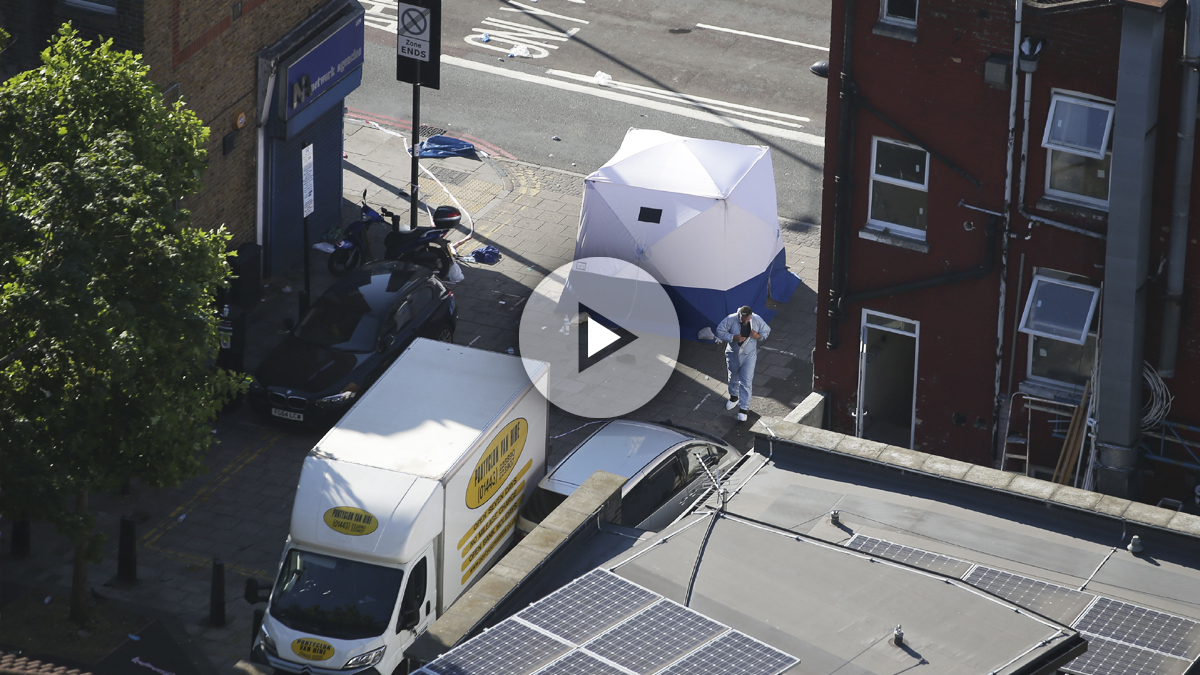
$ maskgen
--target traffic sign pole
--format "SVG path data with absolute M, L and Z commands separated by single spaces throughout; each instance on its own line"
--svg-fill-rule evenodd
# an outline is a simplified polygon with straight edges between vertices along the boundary
M 397 3 L 397 80 L 413 85 L 412 112 L 413 124 L 410 181 L 410 228 L 417 228 L 419 203 L 420 91 L 422 86 L 434 89 L 440 89 L 440 34 L 441 0 L 410 0 Z
M 411 157 L 410 186 L 410 230 L 415 230 L 418 222 L 418 209 L 419 195 L 418 191 L 420 142 L 420 93 L 421 87 L 419 83 L 412 85 L 413 93 L 412 103 L 413 119 L 412 148 Z M 419 62 L 417 69 L 420 74 L 420 66 Z

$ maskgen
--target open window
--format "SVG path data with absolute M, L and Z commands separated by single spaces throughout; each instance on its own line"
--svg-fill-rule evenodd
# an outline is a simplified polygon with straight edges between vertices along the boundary
M 1029 350 L 1027 362 L 1027 379 L 1032 382 L 1080 391 L 1092 376 L 1097 356 L 1099 287 L 1089 284 L 1085 278 L 1045 269 L 1036 271 L 1018 328 L 1029 335 Z
M 1104 209 L 1108 207 L 1111 170 L 1111 145 L 1114 107 L 1111 103 L 1079 96 L 1055 93 L 1052 98 L 1042 144 L 1047 150 L 1046 193 L 1048 197 L 1080 203 L 1087 206 Z
M 1114 105 L 1085 98 L 1056 93 L 1052 97 L 1049 114 L 1042 143 L 1045 148 L 1059 150 L 1096 159 L 1104 159 L 1108 149 L 1113 120 Z
M 1099 296 L 1099 288 L 1080 283 L 1035 274 L 1019 327 L 1020 331 L 1035 336 L 1045 337 L 1082 346 L 1087 340 Z
M 868 224 L 875 229 L 886 229 L 896 234 L 924 240 L 926 228 L 928 187 L 928 167 L 929 153 L 917 146 L 881 138 L 873 138 L 871 186 Z

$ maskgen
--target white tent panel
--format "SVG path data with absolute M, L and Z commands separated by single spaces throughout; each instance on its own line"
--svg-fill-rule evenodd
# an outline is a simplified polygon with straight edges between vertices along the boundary
M 770 176 L 771 180 L 765 183 L 752 183 L 762 179 L 756 175 L 752 181 L 747 181 L 753 169 L 760 165 L 765 156 L 767 168 L 770 172 L 769 150 L 764 146 L 749 146 L 695 139 L 682 139 L 681 142 L 704 168 L 724 197 L 731 197 L 743 187 L 750 187 L 760 196 L 768 187 L 774 200 L 773 174 Z
M 755 216 L 759 220 L 772 225 L 772 229 L 777 229 L 778 217 L 777 200 L 772 163 L 770 153 L 766 152 L 759 162 L 749 169 L 737 187 L 728 198 L 730 202 L 739 206 Z
M 714 255 L 713 250 L 723 250 L 725 246 L 727 224 L 725 202 L 717 202 L 713 207 L 690 221 L 686 228 L 678 228 L 670 235 L 657 242 L 643 260 L 643 266 L 653 266 L 656 277 L 673 286 L 727 290 L 733 284 L 727 284 L 725 268 L 727 262 L 724 256 Z
M 665 193 L 658 190 L 601 183 L 594 183 L 594 194 L 585 194 L 585 201 L 595 196 L 604 200 L 608 207 L 635 239 L 643 246 L 652 245 L 678 228 L 713 206 L 718 201 L 711 198 Z M 659 223 L 639 220 L 643 208 L 662 210 Z M 583 210 L 590 207 L 590 202 Z
M 589 180 L 625 185 L 647 187 L 664 191 L 721 198 L 726 195 L 715 182 L 707 169 L 687 147 L 680 143 L 667 143 L 635 154 L 615 164 L 607 164 L 589 176 Z M 662 171 L 664 166 L 672 167 L 670 171 Z

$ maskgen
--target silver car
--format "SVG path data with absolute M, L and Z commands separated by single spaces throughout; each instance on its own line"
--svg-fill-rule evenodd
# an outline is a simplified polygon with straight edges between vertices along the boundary
M 647 530 L 659 530 L 670 524 L 712 483 L 703 467 L 724 473 L 741 458 L 741 453 L 717 438 L 688 429 L 630 420 L 614 420 L 603 425 L 573 450 L 541 480 L 520 514 L 517 525 L 520 535 L 527 534 L 598 469 L 628 478 L 622 489 L 621 524 Z

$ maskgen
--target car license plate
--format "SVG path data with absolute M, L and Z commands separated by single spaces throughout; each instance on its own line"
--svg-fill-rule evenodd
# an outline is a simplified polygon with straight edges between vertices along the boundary
M 302 413 L 279 409 L 274 407 L 272 410 L 272 415 L 278 417 L 294 421 L 303 422 L 303 415 Z

